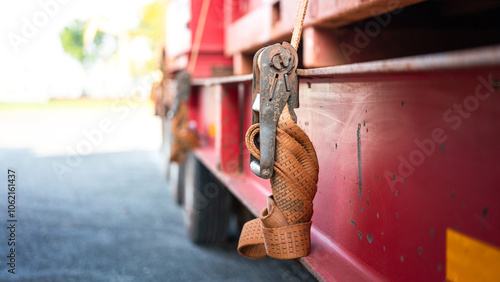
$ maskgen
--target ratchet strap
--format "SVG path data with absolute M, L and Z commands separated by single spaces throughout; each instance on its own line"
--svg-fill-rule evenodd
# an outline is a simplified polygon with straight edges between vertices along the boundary
M 177 99 L 179 104 L 178 109 L 174 102 L 175 114 L 172 123 L 172 133 L 174 137 L 170 159 L 172 162 L 181 163 L 183 162 L 186 156 L 187 152 L 198 146 L 198 136 L 189 130 L 188 125 L 188 111 L 186 103 L 187 98 L 182 99 Z M 187 86 L 182 84 L 190 83 L 190 75 L 194 72 L 205 27 L 207 17 L 209 10 L 210 0 L 203 0 L 201 9 L 198 20 L 198 23 L 191 51 L 189 64 L 187 68 L 188 77 L 184 77 L 186 80 L 179 79 L 180 87 L 182 88 Z M 189 95 L 191 91 L 190 85 L 188 90 L 184 91 L 185 95 Z
M 267 207 L 261 213 L 259 218 L 247 222 L 243 227 L 238 246 L 238 252 L 242 255 L 249 258 L 262 258 L 267 255 L 279 259 L 291 259 L 308 256 L 310 248 L 310 238 L 311 218 L 313 214 L 313 201 L 317 188 L 319 167 L 316 152 L 308 136 L 292 119 L 286 105 L 278 121 L 276 137 L 276 148 L 274 162 L 274 173 L 270 180 L 272 188 L 272 195 L 268 199 Z M 259 132 L 259 124 L 253 124 L 246 133 L 246 144 L 250 152 L 255 158 L 260 159 L 259 147 L 256 143 Z
M 161 98 L 161 90 L 162 92 L 161 86 L 161 82 L 156 82 L 152 84 L 150 95 L 150 100 L 154 102 L 155 110 L 155 115 L 161 115 L 159 112 L 160 102 Z
M 279 259 L 292 259 L 307 256 L 311 247 L 311 220 L 313 213 L 313 200 L 317 190 L 319 166 L 316 152 L 308 136 L 295 122 L 290 113 L 286 102 L 276 126 L 276 138 L 274 152 L 273 174 L 270 180 L 273 194 L 267 198 L 267 207 L 260 213 L 260 217 L 245 223 L 241 232 L 238 248 L 238 252 L 242 255 L 249 258 L 262 258 L 268 256 Z M 267 122 L 259 119 L 259 123 L 255 123 L 248 129 L 245 141 L 251 156 L 260 162 L 260 143 L 259 134 L 261 122 Z M 299 43 L 307 7 L 308 0 L 301 0 L 293 32 L 291 43 L 292 48 L 297 50 Z M 258 77 L 255 73 L 255 60 L 254 63 L 254 85 Z M 274 57 L 278 58 L 278 64 L 283 58 L 283 54 Z M 263 110 L 261 101 L 259 116 Z M 287 76 L 284 83 L 288 83 Z M 287 84 L 286 91 L 290 91 Z M 260 92 L 264 91 L 261 87 Z
M 187 152 L 195 148 L 198 144 L 198 139 L 196 134 L 189 130 L 188 123 L 188 110 L 186 102 L 180 101 L 177 112 L 173 118 L 172 123 L 172 133 L 174 138 L 172 148 L 170 159 L 172 162 L 181 163 L 184 161 Z

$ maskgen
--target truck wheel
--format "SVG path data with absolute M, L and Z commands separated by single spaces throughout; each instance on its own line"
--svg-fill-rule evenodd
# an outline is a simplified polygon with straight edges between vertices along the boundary
M 185 168 L 185 162 L 180 164 L 173 162 L 169 162 L 169 181 L 170 193 L 174 201 L 179 205 L 183 204 L 183 199 L 185 180 L 184 174 Z
M 189 154 L 186 164 L 184 203 L 185 211 L 185 223 L 188 235 L 193 242 L 199 244 L 206 244 L 222 242 L 226 240 L 228 234 L 229 220 L 232 209 L 232 196 L 228 190 L 220 182 L 193 154 Z
M 176 204 L 181 205 L 183 200 L 184 180 L 184 164 L 179 164 L 170 161 L 170 157 L 172 149 L 172 137 L 169 120 L 164 119 L 163 124 L 163 151 L 165 159 L 165 176 L 167 181 L 171 196 Z
M 167 181 L 170 179 L 170 158 L 172 142 L 171 139 L 173 138 L 171 137 L 170 122 L 165 118 L 163 118 L 162 123 L 163 142 L 162 143 L 163 154 L 165 159 L 165 177 Z

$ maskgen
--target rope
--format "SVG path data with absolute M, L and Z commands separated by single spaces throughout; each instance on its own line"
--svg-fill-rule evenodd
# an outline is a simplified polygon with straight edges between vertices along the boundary
M 189 64 L 187 69 L 189 73 L 193 73 L 196 66 L 197 59 L 205 26 L 207 16 L 210 3 L 210 0 L 204 0 L 202 4 L 197 27 L 190 58 Z
M 306 12 L 308 3 L 308 0 L 301 0 L 299 6 L 299 7 L 296 18 L 295 25 L 293 31 L 291 42 L 291 44 L 295 50 L 298 50 L 298 48 L 300 41 L 303 25 Z
M 181 102 L 178 109 L 177 113 L 174 117 L 172 123 L 172 133 L 174 137 L 170 159 L 172 162 L 181 163 L 185 160 L 186 153 L 198 145 L 198 139 L 196 135 L 189 130 L 188 125 L 188 112 L 187 106 L 185 102 Z

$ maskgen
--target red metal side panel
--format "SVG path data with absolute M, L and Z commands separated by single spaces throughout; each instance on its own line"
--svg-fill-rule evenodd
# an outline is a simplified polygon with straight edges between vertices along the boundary
M 232 54 L 254 52 L 266 45 L 290 39 L 300 1 L 299 0 L 271 1 L 248 0 L 241 3 L 232 10 L 232 19 L 226 21 L 226 33 L 227 37 L 225 50 L 226 54 Z M 342 26 L 383 13 L 387 12 L 423 1 L 423 0 L 394 1 L 390 0 L 358 0 L 344 1 L 316 0 L 314 1 L 309 1 L 307 14 L 304 23 L 306 27 L 313 26 Z M 241 8 L 248 5 L 249 9 Z M 225 0 L 229 3 L 233 2 L 230 0 Z
M 190 97 L 189 110 L 189 115 L 190 121 L 196 122 L 197 130 L 200 142 L 200 147 L 205 147 L 215 152 L 215 141 L 216 131 L 217 115 L 215 114 L 217 109 L 216 104 L 215 93 L 211 87 L 194 87 Z
M 310 136 L 317 150 L 320 163 L 319 189 L 314 202 L 315 208 L 312 233 L 312 253 L 302 260 L 312 271 L 325 280 L 352 281 L 394 280 L 401 281 L 444 281 L 446 267 L 445 230 L 450 228 L 495 246 L 500 246 L 500 209 L 496 203 L 500 198 L 499 180 L 497 160 L 500 159 L 499 132 L 500 111 L 500 68 L 485 67 L 480 69 L 404 71 L 400 73 L 373 73 L 337 74 L 335 78 L 300 78 L 300 108 L 296 110 L 299 124 Z M 196 152 L 199 159 L 248 207 L 256 214 L 266 206 L 266 195 L 271 194 L 269 182 L 254 176 L 248 167 L 248 151 L 242 147 L 243 173 L 228 173 L 219 169 L 224 151 L 215 149 L 214 140 L 223 140 L 236 134 L 222 123 L 223 116 L 234 116 L 235 112 L 231 107 L 224 109 L 226 103 L 234 105 L 237 99 L 239 115 L 244 131 L 251 125 L 251 84 L 245 81 L 245 95 L 238 96 L 235 90 L 226 91 L 226 102 L 222 90 L 233 86 L 200 86 L 196 116 L 203 142 Z M 220 125 L 220 130 L 211 129 Z
M 199 103 L 196 108 L 191 108 L 190 111 L 196 111 L 198 115 L 197 121 L 199 125 L 199 132 L 201 140 L 201 146 L 194 151 L 196 155 L 212 173 L 216 175 L 221 182 L 225 184 L 228 189 L 253 212 L 257 215 L 266 205 L 266 197 L 272 193 L 270 188 L 269 181 L 257 177 L 249 170 L 249 153 L 244 143 L 243 137 L 247 130 L 251 125 L 251 112 L 247 109 L 251 109 L 251 83 L 242 83 L 243 90 L 245 95 L 239 95 L 235 89 L 236 85 L 228 86 L 205 86 L 194 88 L 199 90 L 200 95 L 198 97 Z M 235 155 L 226 154 L 224 150 L 217 149 L 214 140 L 218 139 L 221 145 L 224 141 L 229 141 L 233 151 L 236 146 L 231 140 L 237 134 L 239 135 L 237 147 L 241 151 L 237 151 Z M 221 169 L 220 168 L 232 168 L 229 162 L 237 158 L 242 161 L 241 172 Z M 236 103 L 238 116 L 228 124 L 223 124 L 224 117 L 234 117 L 235 112 L 233 107 Z M 210 131 L 210 128 L 217 126 L 218 118 L 222 129 Z M 236 127 L 240 127 L 245 132 L 240 132 Z M 225 98 L 222 91 L 226 87 Z M 220 95 L 221 99 L 216 99 L 216 95 Z
M 218 122 L 219 130 L 217 136 L 218 143 L 220 144 L 218 150 L 220 150 L 221 162 L 221 170 L 227 173 L 238 173 L 241 167 L 240 162 L 240 129 L 239 117 L 240 113 L 238 99 L 238 88 L 234 85 L 227 85 L 225 86 L 217 86 L 223 88 L 219 90 L 220 100 L 220 110 L 221 108 L 220 116 L 221 116 L 219 124 Z
M 203 35 L 200 47 L 200 51 L 220 51 L 223 49 L 224 23 L 224 0 L 211 0 L 209 7 L 208 12 L 204 26 L 202 26 L 203 30 Z M 191 0 L 191 20 L 189 24 L 190 29 L 194 32 L 191 32 L 192 42 L 194 42 L 196 34 L 196 30 L 198 26 L 198 22 L 200 18 L 200 13 L 204 0 Z
M 378 74 L 343 76 L 333 79 L 302 79 L 300 84 L 301 106 L 297 111 L 299 124 L 310 136 L 318 152 L 320 164 L 319 189 L 314 202 L 315 210 L 313 221 L 313 251 L 305 261 L 326 280 L 348 281 L 361 274 L 376 280 L 377 272 L 389 280 L 408 281 L 443 281 L 445 277 L 445 235 L 448 227 L 493 245 L 500 246 L 500 209 L 498 203 L 500 196 L 500 167 L 497 163 L 500 158 L 500 94 L 499 88 L 500 68 L 479 70 L 472 70 L 394 74 Z M 341 270 L 337 265 L 351 265 Z
M 203 0 L 185 0 L 187 1 L 176 0 L 169 4 L 166 24 L 167 28 L 167 40 L 166 44 L 167 62 L 167 66 L 170 72 L 174 72 L 179 70 L 184 69 L 188 66 L 198 27 L 199 27 L 202 35 L 195 68 L 191 76 L 197 78 L 211 77 L 221 73 L 218 69 L 227 69 L 232 67 L 232 58 L 224 56 L 223 52 L 224 44 L 224 0 L 211 0 L 208 11 L 205 24 L 198 26 Z M 227 72 L 223 73 L 227 76 Z
M 230 20 L 229 18 L 230 23 L 231 23 L 237 20 L 246 14 L 250 12 L 263 4 L 263 0 L 224 0 L 225 4 L 228 9 L 229 7 L 230 14 L 229 12 Z
M 213 53 L 209 52 L 205 53 L 200 53 L 199 58 L 198 56 L 197 62 L 193 76 L 195 78 L 203 78 L 215 76 L 218 68 L 228 68 L 232 67 L 232 59 L 224 56 L 221 51 L 218 53 Z
M 189 109 L 188 113 L 188 117 L 190 121 L 196 121 L 197 123 L 197 128 L 198 132 L 200 130 L 199 126 L 201 125 L 202 120 L 199 119 L 199 115 L 197 110 L 200 106 L 201 101 L 200 100 L 200 93 L 199 95 L 200 89 L 197 87 L 193 87 L 190 95 L 188 101 L 188 105 Z
M 193 73 L 193 77 L 201 78 L 202 77 L 212 77 L 214 72 L 213 67 L 232 67 L 232 59 L 223 55 L 224 41 L 224 0 L 211 0 L 210 3 L 207 16 L 204 25 L 198 26 L 203 0 L 191 0 L 191 20 L 189 24 L 191 31 L 191 42 L 194 42 L 196 37 L 197 27 L 202 28 L 202 35 L 199 53 L 197 60 L 195 69 Z

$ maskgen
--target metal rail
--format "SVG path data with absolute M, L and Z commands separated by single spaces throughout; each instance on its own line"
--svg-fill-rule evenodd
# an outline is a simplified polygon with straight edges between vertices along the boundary
M 235 84 L 243 82 L 251 82 L 252 80 L 252 74 L 247 74 L 249 75 L 229 76 L 225 77 L 207 78 L 193 79 L 192 81 L 192 85 L 195 86 L 210 86 L 220 84 Z
M 367 62 L 313 69 L 297 69 L 299 78 L 329 77 L 333 77 L 341 75 L 347 75 L 373 73 L 393 73 L 422 71 L 456 69 L 493 66 L 500 64 L 500 45 L 491 46 L 457 51 L 451 51 L 438 53 L 427 55 L 422 55 L 369 62 Z M 247 82 L 251 82 L 252 78 L 252 74 L 244 75 L 213 78 L 193 79 L 192 86 L 208 86 L 220 84 L 234 84 Z
M 426 55 L 422 55 L 369 62 L 313 69 L 297 69 L 299 77 L 309 78 L 320 77 L 332 77 L 340 75 L 347 75 L 369 73 L 393 73 L 440 70 L 469 68 L 480 67 L 500 65 L 500 45 L 491 46 L 457 51 L 450 51 Z

